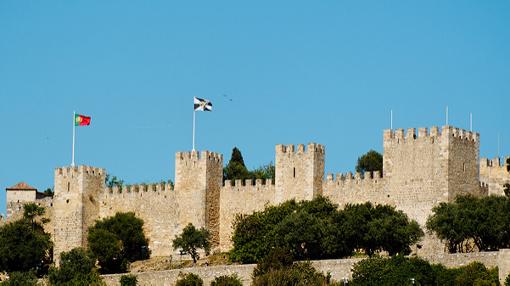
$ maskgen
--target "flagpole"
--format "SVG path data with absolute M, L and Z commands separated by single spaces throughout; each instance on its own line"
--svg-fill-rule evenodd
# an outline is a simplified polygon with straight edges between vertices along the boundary
M 472 133 L 473 129 L 473 120 L 472 113 L 470 113 L 470 130 Z
M 73 112 L 73 129 L 72 146 L 72 159 L 71 166 L 74 167 L 75 165 L 75 120 L 76 114 L 74 110 Z
M 393 129 L 393 111 L 391 108 L 390 113 L 390 129 Z
M 448 127 L 449 121 L 448 114 L 449 116 L 448 111 L 448 106 L 446 106 L 446 124 Z
M 192 143 L 192 151 L 195 151 L 195 113 L 196 113 L 194 109 L 193 111 L 193 128 Z

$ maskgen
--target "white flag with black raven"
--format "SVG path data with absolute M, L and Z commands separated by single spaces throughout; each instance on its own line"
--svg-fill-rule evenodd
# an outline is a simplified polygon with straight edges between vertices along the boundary
M 212 104 L 209 100 L 200 98 L 194 97 L 194 111 L 212 111 Z

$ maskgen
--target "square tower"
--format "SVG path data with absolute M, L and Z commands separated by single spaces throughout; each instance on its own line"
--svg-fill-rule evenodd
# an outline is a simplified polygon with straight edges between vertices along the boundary
M 71 250 L 76 247 L 85 247 L 87 243 L 88 228 L 99 218 L 99 195 L 105 186 L 105 173 L 104 169 L 85 166 L 79 166 L 77 167 L 71 167 L 57 168 L 55 171 L 54 186 L 55 190 L 53 203 L 54 205 L 53 221 L 54 227 L 54 260 L 58 262 L 60 258 L 60 253 Z
M 322 194 L 322 182 L 324 174 L 324 163 L 325 149 L 323 145 L 314 143 L 310 143 L 305 150 L 304 144 L 299 144 L 297 150 L 294 149 L 294 145 L 276 145 L 275 182 L 275 202 L 280 203 L 284 201 L 292 199 L 301 200 L 311 200 L 315 197 Z
M 177 152 L 175 163 L 175 190 L 178 204 L 179 204 L 179 224 L 182 230 L 188 223 L 192 223 L 196 228 L 206 227 L 210 232 L 213 247 L 219 245 L 220 201 L 220 191 L 222 186 L 223 172 L 223 157 L 221 154 L 207 151 L 200 152 L 195 151 L 189 152 Z

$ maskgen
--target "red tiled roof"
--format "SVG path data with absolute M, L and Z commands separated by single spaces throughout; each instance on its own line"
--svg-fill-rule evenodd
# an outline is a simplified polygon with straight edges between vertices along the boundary
M 37 189 L 31 186 L 24 182 L 21 182 L 13 186 L 6 188 L 6 190 L 25 190 L 29 191 L 36 190 L 37 192 Z

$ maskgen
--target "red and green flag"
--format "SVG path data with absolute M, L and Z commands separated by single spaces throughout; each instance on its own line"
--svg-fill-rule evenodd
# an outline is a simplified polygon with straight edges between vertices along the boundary
M 75 121 L 75 126 L 86 126 L 90 125 L 91 119 L 91 117 L 89 116 L 82 115 L 78 114 L 75 114 L 75 118 L 74 123 Z

